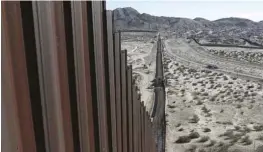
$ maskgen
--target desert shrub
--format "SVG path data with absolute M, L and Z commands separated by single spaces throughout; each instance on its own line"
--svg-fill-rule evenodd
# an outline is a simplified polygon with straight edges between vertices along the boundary
M 178 131 L 180 131 L 180 132 L 184 130 L 183 128 L 179 128 Z
M 259 135 L 256 139 L 257 140 L 263 141 L 263 134 Z
M 212 146 L 217 142 L 214 140 L 210 140 L 208 144 L 207 143 L 206 147 L 210 147 Z
M 223 80 L 228 80 L 227 76 L 222 77 L 225 79 Z
M 243 131 L 247 133 L 252 131 L 251 130 L 251 129 L 246 126 L 243 128 Z
M 199 123 L 197 122 L 201 119 L 196 115 L 193 115 L 193 116 L 189 118 L 189 123 Z
M 258 93 L 255 92 L 251 93 L 251 96 L 256 96 L 257 94 Z
M 257 125 L 253 126 L 253 129 L 256 131 L 263 131 L 263 125 Z
M 203 136 L 197 141 L 202 143 L 208 141 L 209 139 L 209 137 L 207 136 Z
M 261 145 L 262 146 L 258 146 L 255 152 L 263 152 L 263 146 Z
M 229 81 L 228 84 L 233 84 L 233 82 L 231 81 Z
M 205 117 L 209 117 L 213 115 L 211 113 L 207 113 L 206 112 Z
M 196 145 L 192 145 L 184 152 L 196 152 L 197 146 Z
M 232 125 L 234 124 L 230 121 L 221 121 L 223 122 L 219 121 L 216 121 L 216 123 L 221 124 L 228 125 Z
M 252 143 L 252 141 L 250 140 L 248 135 L 245 136 L 240 139 L 240 143 L 243 143 L 243 145 L 248 145 Z
M 204 149 L 200 149 L 196 152 L 208 152 Z
M 233 130 L 226 130 L 227 131 L 222 134 L 218 136 L 220 137 L 225 136 L 229 137 L 232 136 L 233 136 Z
M 235 130 L 240 130 L 242 128 L 239 126 L 234 126 Z
M 181 125 L 181 123 L 178 123 L 174 126 L 176 127 L 180 127 Z
M 239 103 L 237 106 L 236 104 L 236 108 L 240 109 L 242 107 Z
M 189 143 L 191 140 L 192 139 L 187 136 L 179 136 L 177 140 L 176 139 L 175 143 Z
M 170 113 L 175 113 L 175 110 L 171 110 Z
M 202 110 L 205 114 L 206 113 L 210 112 L 212 110 L 207 109 L 205 105 L 204 107 L 203 105 Z
M 170 107 L 171 109 L 177 107 L 173 105 L 167 105 L 169 109 Z
M 202 101 L 198 100 L 196 104 L 197 105 L 202 105 L 204 103 Z
M 189 138 L 193 139 L 197 138 L 201 137 L 200 136 L 198 132 L 192 132 L 189 134 Z
M 208 93 L 206 92 L 201 95 L 205 96 L 208 96 Z
M 204 127 L 203 132 L 211 132 L 211 129 L 209 128 L 205 128 Z

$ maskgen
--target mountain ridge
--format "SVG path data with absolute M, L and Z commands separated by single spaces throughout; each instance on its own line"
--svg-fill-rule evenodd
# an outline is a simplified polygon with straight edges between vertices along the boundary
M 201 17 L 197 17 L 193 19 L 180 17 L 175 17 L 157 16 L 151 15 L 147 13 L 140 13 L 135 9 L 131 7 L 126 7 L 122 8 L 118 8 L 113 10 L 115 24 L 118 30 L 119 29 L 142 29 L 165 30 L 169 30 L 171 31 L 176 30 L 185 31 L 201 29 L 208 29 L 206 28 L 212 29 L 219 28 L 232 27 L 234 26 L 240 28 L 254 28 L 252 29 L 258 28 L 263 29 L 263 21 L 257 22 L 255 22 L 251 20 L 243 18 L 233 17 L 223 18 L 212 21 L 206 19 Z

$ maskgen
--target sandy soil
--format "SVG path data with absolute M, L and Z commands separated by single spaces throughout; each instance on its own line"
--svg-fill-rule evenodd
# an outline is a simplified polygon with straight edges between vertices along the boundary
M 197 68 L 205 67 L 208 64 L 210 64 L 218 66 L 220 68 L 216 71 L 225 72 L 236 76 L 243 77 L 241 76 L 255 79 L 262 80 L 263 76 L 263 68 L 262 66 L 258 66 L 252 65 L 238 61 L 233 60 L 223 59 L 217 56 L 214 56 L 206 51 L 205 49 L 197 44 L 192 42 L 190 43 L 187 42 L 183 39 L 168 39 L 165 43 L 166 49 L 167 47 L 167 52 L 176 60 L 186 65 Z
M 166 45 L 166 49 L 164 57 L 165 61 L 165 74 L 167 81 L 167 100 L 168 104 L 166 109 L 167 123 L 167 141 L 166 139 L 167 152 L 203 151 L 214 152 L 220 151 L 224 152 L 237 149 L 244 152 L 254 151 L 258 146 L 263 145 L 261 137 L 263 136 L 263 96 L 262 85 L 260 82 L 247 80 L 234 77 L 221 72 L 225 70 L 235 72 L 232 66 L 237 67 L 241 65 L 234 62 L 224 62 L 220 60 L 208 58 L 203 54 L 199 54 L 196 48 L 192 49 L 192 46 L 183 40 L 167 40 Z M 205 69 L 203 65 L 208 63 L 216 63 L 222 71 L 212 71 Z M 251 69 L 258 72 L 258 75 L 253 73 L 250 77 L 257 76 L 261 76 L 263 71 L 260 69 Z M 251 67 L 246 66 L 244 72 Z
M 226 60 L 205 51 L 205 49 L 188 42 L 182 39 L 169 39 L 165 41 L 164 63 L 164 67 L 166 82 L 166 93 L 167 97 L 166 116 L 167 123 L 166 148 L 167 152 L 227 152 L 233 150 L 239 150 L 239 152 L 252 152 L 259 147 L 263 145 L 263 85 L 261 81 L 263 77 L 263 68 L 234 60 Z M 142 94 L 142 99 L 145 103 L 147 110 L 151 112 L 154 95 L 150 82 L 154 79 L 155 69 L 156 43 L 152 43 L 152 40 L 142 41 L 127 40 L 122 43 L 122 49 L 127 49 L 128 53 L 128 63 L 133 65 L 133 75 L 137 78 L 136 82 L 140 89 Z M 206 64 L 215 64 L 220 68 L 212 71 L 205 68 Z

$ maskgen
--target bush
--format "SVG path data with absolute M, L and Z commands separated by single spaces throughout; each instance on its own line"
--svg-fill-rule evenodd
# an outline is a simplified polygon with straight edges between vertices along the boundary
M 203 143 L 209 140 L 209 137 L 207 136 L 203 136 L 197 141 Z
M 177 107 L 173 105 L 167 105 L 169 109 L 170 107 L 171 109 Z
M 189 123 L 199 123 L 197 122 L 201 119 L 196 115 L 193 115 L 193 116 L 189 118 Z
M 202 105 L 204 103 L 202 101 L 198 100 L 196 104 L 197 105 Z
M 208 147 L 209 147 L 213 146 L 216 142 L 215 140 L 210 140 L 210 142 L 205 146 Z
M 256 140 L 258 140 L 263 141 L 263 134 L 262 134 L 258 136 Z
M 200 136 L 198 132 L 193 132 L 189 134 L 189 138 L 193 139 L 201 137 Z
M 210 112 L 212 110 L 208 110 L 205 105 L 204 107 L 203 105 L 202 110 L 205 114 L 206 113 Z
M 263 146 L 259 146 L 259 148 L 258 146 L 255 152 L 263 152 Z
M 263 131 L 263 125 L 257 125 L 253 126 L 253 129 L 256 131 Z
M 203 132 L 211 132 L 211 129 L 207 128 L 205 128 L 204 127 Z
M 174 142 L 177 143 L 188 143 L 192 140 L 187 136 L 179 136 L 179 138 Z

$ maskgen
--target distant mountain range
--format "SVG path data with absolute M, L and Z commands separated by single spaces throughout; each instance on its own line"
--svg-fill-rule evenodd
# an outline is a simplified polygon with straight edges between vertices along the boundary
M 258 29 L 263 30 L 263 21 L 257 22 L 252 21 L 248 19 L 232 17 L 228 18 L 224 18 L 213 21 L 208 20 L 200 17 L 193 19 L 177 17 L 173 17 L 155 16 L 145 13 L 140 13 L 133 8 L 129 7 L 119 8 L 113 10 L 114 14 L 114 21 L 117 29 L 145 29 L 149 30 L 150 29 L 162 31 L 169 31 L 179 33 L 193 32 L 195 33 L 199 31 L 207 30 L 218 31 L 226 31 L 229 29 L 239 29 L 240 32 L 245 31 L 245 33 L 251 33 L 251 30 L 256 33 Z

